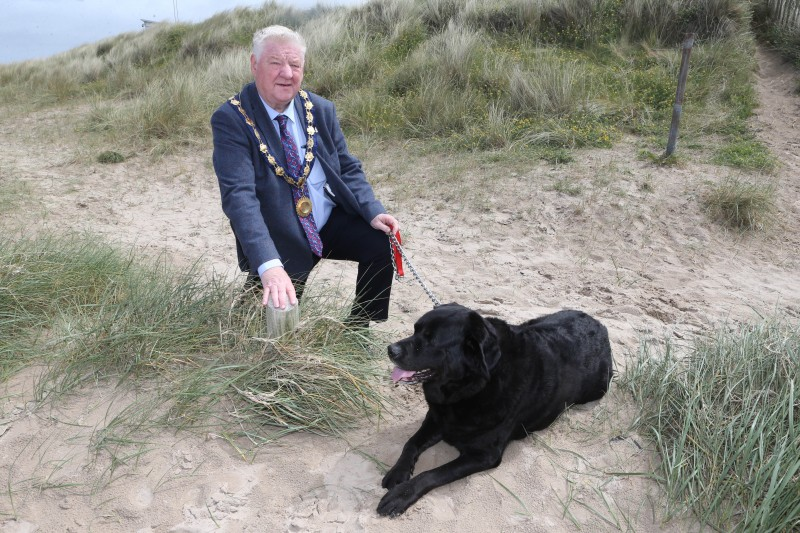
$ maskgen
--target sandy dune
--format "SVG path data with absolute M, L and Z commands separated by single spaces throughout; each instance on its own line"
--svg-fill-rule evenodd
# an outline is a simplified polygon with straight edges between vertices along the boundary
M 297 433 L 243 457 L 221 435 L 184 433 L 149 436 L 140 456 L 113 470 L 108 458 L 91 455 L 87 445 L 129 398 L 101 385 L 57 406 L 35 408 L 30 394 L 35 368 L 0 386 L 0 532 L 317 532 L 457 532 L 685 531 L 694 529 L 689 521 L 662 523 L 663 501 L 656 483 L 624 472 L 650 472 L 656 459 L 644 438 L 630 430 L 630 400 L 616 388 L 601 402 L 572 410 L 550 428 L 510 446 L 500 467 L 433 491 L 398 519 L 383 519 L 374 512 L 382 493 L 380 472 L 370 457 L 391 464 L 425 412 L 419 389 L 385 387 L 398 406 L 379 426 L 366 426 L 341 440 Z M 441 155 L 458 175 L 446 194 L 435 197 L 401 183 L 434 172 L 426 158 L 395 160 L 384 149 L 360 152 L 378 193 L 402 223 L 407 252 L 440 301 L 455 301 L 514 323 L 565 307 L 584 309 L 601 319 L 610 330 L 616 363 L 621 370 L 644 336 L 671 332 L 681 338 L 727 320 L 743 320 L 778 309 L 793 317 L 800 316 L 800 97 L 794 92 L 796 73 L 773 55 L 760 51 L 758 81 L 761 106 L 754 121 L 760 136 L 784 163 L 774 179 L 779 191 L 779 221 L 766 232 L 743 238 L 711 223 L 703 212 L 700 197 L 708 184 L 737 174 L 735 170 L 704 164 L 701 158 L 679 167 L 660 168 L 638 158 L 634 140 L 623 142 L 612 150 L 581 151 L 570 165 L 545 165 L 509 173 L 500 183 L 481 181 L 481 168 L 459 171 L 458 156 Z M 1 114 L 0 179 L 24 188 L 14 209 L 0 215 L 2 224 L 30 231 L 65 227 L 97 233 L 126 246 L 167 253 L 179 266 L 199 259 L 206 270 L 236 276 L 232 236 L 221 211 L 208 149 L 196 150 L 156 162 L 138 156 L 118 165 L 77 164 L 68 126 L 81 109 L 66 109 L 29 115 Z M 398 337 L 407 335 L 414 320 L 432 304 L 411 277 L 396 286 L 390 320 L 379 327 Z M 440 444 L 422 456 L 418 471 L 453 458 L 453 449 Z M 317 275 L 349 284 L 354 274 L 328 262 Z M 54 134 L 45 147 L 32 125 L 47 125 Z M 554 190 L 566 179 L 581 189 L 574 197 Z M 459 198 L 481 205 L 482 209 L 459 208 Z M 34 489 L 38 481 L 61 488 Z

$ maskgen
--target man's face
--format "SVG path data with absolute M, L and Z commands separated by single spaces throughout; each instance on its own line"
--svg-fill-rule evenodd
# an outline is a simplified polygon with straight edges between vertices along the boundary
M 303 77 L 304 58 L 300 48 L 291 42 L 267 41 L 263 46 L 261 54 L 257 61 L 255 55 L 251 55 L 251 70 L 259 93 L 266 103 L 275 110 L 283 112 L 300 89 Z

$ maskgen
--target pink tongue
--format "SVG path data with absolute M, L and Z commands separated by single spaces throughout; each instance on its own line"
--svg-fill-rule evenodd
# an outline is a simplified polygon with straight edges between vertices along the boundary
M 413 371 L 404 370 L 396 366 L 391 373 L 391 377 L 392 381 L 396 383 L 406 378 L 410 378 L 416 373 Z

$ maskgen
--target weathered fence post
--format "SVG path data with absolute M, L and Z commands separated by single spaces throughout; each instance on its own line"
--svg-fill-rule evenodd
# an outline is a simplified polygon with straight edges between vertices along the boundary
M 296 328 L 299 322 L 299 305 L 294 305 L 288 304 L 285 310 L 274 307 L 270 298 L 267 305 L 264 309 L 265 317 L 265 325 L 267 338 L 276 338 Z
M 682 53 L 681 64 L 675 101 L 673 108 L 672 121 L 665 155 L 668 156 L 672 155 L 676 146 L 680 119 L 682 111 L 682 105 L 689 65 L 689 58 L 694 41 L 694 32 L 686 35 L 682 48 Z

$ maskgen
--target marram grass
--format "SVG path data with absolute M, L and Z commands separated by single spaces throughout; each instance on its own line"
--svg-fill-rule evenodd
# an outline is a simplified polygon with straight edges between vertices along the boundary
M 204 145 L 211 137 L 208 119 L 214 109 L 250 79 L 248 46 L 255 29 L 276 22 L 299 30 L 309 41 L 305 87 L 335 101 L 345 132 L 375 134 L 395 140 L 433 140 L 463 151 L 508 149 L 531 144 L 564 148 L 613 146 L 624 133 L 652 133 L 667 137 L 684 33 L 697 32 L 680 133 L 684 139 L 709 139 L 719 133 L 723 144 L 729 143 L 731 123 L 745 129 L 751 105 L 741 106 L 741 96 L 753 91 L 754 39 L 750 31 L 752 3 L 741 0 L 700 0 L 692 3 L 661 0 L 547 0 L 532 3 L 522 0 L 458 1 L 448 0 L 373 0 L 361 6 L 296 10 L 273 3 L 221 13 L 199 24 L 162 24 L 88 44 L 50 58 L 0 66 L 0 105 L 7 112 L 23 113 L 66 103 L 91 106 L 77 129 L 83 140 L 125 148 L 126 157 L 139 153 L 163 154 L 185 145 Z M 720 50 L 711 62 L 707 50 Z M 484 136 L 482 124 L 492 125 Z
M 703 523 L 717 531 L 764 533 L 798 531 L 800 527 L 800 352 L 800 326 L 777 319 L 763 320 L 730 328 L 722 327 L 706 337 L 698 337 L 686 346 L 679 346 L 670 340 L 660 347 L 650 342 L 643 343 L 639 355 L 629 366 L 620 382 L 632 395 L 640 410 L 639 429 L 652 439 L 661 458 L 657 476 L 664 484 L 669 500 L 670 516 L 689 510 Z
M 207 278 L 194 268 L 175 270 L 161 260 L 149 260 L 123 253 L 114 247 L 87 237 L 64 236 L 0 241 L 0 380 L 27 364 L 45 365 L 36 390 L 39 401 L 54 399 L 100 381 L 121 385 L 120 394 L 132 387 L 152 390 L 141 398 L 157 396 L 158 409 L 135 404 L 120 417 L 141 416 L 136 426 L 218 425 L 280 428 L 280 432 L 305 429 L 330 435 L 380 415 L 385 403 L 378 386 L 385 343 L 370 331 L 349 331 L 341 324 L 347 310 L 331 303 L 342 300 L 341 294 L 326 296 L 330 288 L 317 283 L 302 301 L 299 328 L 276 339 L 265 339 L 264 312 L 255 298 L 245 298 L 232 307 L 240 285 Z
M 776 208 L 775 199 L 776 193 L 775 186 L 771 183 L 754 183 L 735 178 L 730 178 L 717 185 L 712 186 L 705 194 L 703 201 L 708 214 L 715 220 L 729 227 L 740 230 L 759 230 L 768 225 L 773 218 Z

